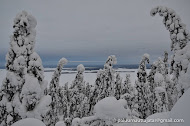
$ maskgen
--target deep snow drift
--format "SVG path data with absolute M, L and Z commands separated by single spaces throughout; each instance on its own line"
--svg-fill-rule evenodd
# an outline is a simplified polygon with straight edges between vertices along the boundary
M 96 104 L 94 108 L 95 114 L 96 117 L 100 119 L 106 120 L 107 119 L 122 118 L 126 118 L 128 117 L 128 113 L 127 109 L 125 109 L 123 104 L 114 97 L 107 97 L 101 100 Z
M 41 121 L 37 119 L 31 118 L 27 118 L 16 122 L 13 124 L 11 125 L 14 126 L 45 126 L 45 124 Z

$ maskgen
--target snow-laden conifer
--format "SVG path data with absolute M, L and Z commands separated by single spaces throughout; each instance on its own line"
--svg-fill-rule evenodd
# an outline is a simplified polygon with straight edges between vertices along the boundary
M 27 13 L 26 11 L 21 11 L 23 12 L 18 13 L 14 20 L 13 29 L 14 27 L 13 35 L 10 36 L 10 48 L 6 56 L 6 65 L 7 73 L 6 77 L 3 82 L 1 89 L 0 103 L 1 109 L 0 119 L 0 123 L 2 126 L 6 125 L 10 125 L 15 122 L 22 118 L 31 117 L 42 119 L 42 117 L 45 111 L 35 111 L 40 108 L 41 103 L 43 102 L 42 99 L 49 101 L 49 97 L 44 96 L 44 90 L 47 84 L 47 83 L 44 79 L 43 72 L 44 72 L 41 60 L 39 56 L 34 50 L 36 32 L 35 28 L 37 24 L 36 19 L 32 15 Z M 48 104 L 46 104 L 44 110 L 47 110 Z
M 70 112 L 70 116 L 71 118 L 82 117 L 81 113 L 82 115 L 83 113 L 81 111 L 82 108 L 80 107 L 84 107 L 80 105 L 83 100 L 84 100 L 85 96 L 85 85 L 84 76 L 83 74 L 85 70 L 85 67 L 81 64 L 77 66 L 77 73 L 75 78 L 70 88 L 71 92 L 71 99 Z
M 90 113 L 93 114 L 94 107 L 97 102 L 102 99 L 109 96 L 114 96 L 115 94 L 114 88 L 115 86 L 115 70 L 113 69 L 113 65 L 117 63 L 117 59 L 115 55 L 110 55 L 112 56 L 108 56 L 108 58 L 105 63 L 104 66 L 104 68 L 99 70 L 97 73 L 97 77 L 95 81 L 95 84 L 93 88 L 89 102 L 90 106 L 89 105 Z
M 97 79 L 98 79 L 97 83 L 96 83 L 99 89 L 99 92 L 97 101 L 98 101 L 106 97 L 110 96 L 114 96 L 114 91 L 115 77 L 114 73 L 115 75 L 115 70 L 113 69 L 113 65 L 117 63 L 117 57 L 116 59 L 115 55 L 110 55 L 112 56 L 109 56 L 104 66 L 104 69 L 102 70 L 100 70 L 98 74 L 99 74 Z M 100 83 L 98 82 L 99 80 L 100 82 Z
M 63 104 L 65 103 L 62 102 L 64 95 L 62 91 L 63 91 L 59 84 L 59 82 L 63 65 L 67 64 L 67 59 L 63 58 L 59 60 L 57 67 L 54 72 L 51 80 L 50 83 L 48 94 L 51 96 L 52 101 L 50 105 L 50 109 L 48 113 L 46 115 L 45 120 L 45 124 L 49 126 L 54 126 L 59 120 L 59 116 L 61 112 L 60 110 L 62 110 L 59 108 L 63 107 Z
M 121 99 L 125 99 L 127 102 L 128 107 L 132 110 L 133 107 L 135 103 L 134 99 L 135 101 L 134 97 L 135 99 L 134 95 L 136 90 L 135 89 L 131 82 L 130 78 L 130 74 L 126 74 L 126 78 L 125 79 L 123 84 L 122 82 L 121 91 L 122 89 L 121 94 Z
M 137 77 L 139 82 L 147 83 L 146 82 L 147 78 L 146 67 L 146 62 L 149 63 L 149 54 L 145 53 L 147 54 L 144 54 L 141 61 L 140 62 L 139 67 L 137 73 Z
M 189 45 L 190 36 L 189 32 L 186 28 L 186 25 L 183 23 L 182 22 L 180 17 L 173 9 L 162 6 L 158 6 L 158 7 L 153 8 L 150 13 L 152 17 L 153 16 L 156 15 L 158 12 L 160 16 L 163 16 L 163 22 L 166 28 L 170 33 L 171 45 L 171 49 L 174 53 L 171 60 L 171 68 L 170 72 L 173 73 L 173 77 L 172 79 L 175 87 L 176 87 L 177 93 L 175 97 L 178 99 L 189 87 L 190 86 L 189 84 L 187 85 L 181 81 L 179 82 L 183 76 L 187 72 L 190 56 L 190 43 Z M 175 104 L 175 103 L 177 100 L 173 103 Z
M 114 87 L 114 94 L 116 95 L 114 95 L 117 100 L 119 100 L 121 95 L 122 95 L 122 78 L 121 78 L 119 73 L 116 73 L 116 79 Z
M 148 77 L 148 84 L 150 88 L 150 92 L 151 94 L 149 100 L 150 98 L 150 102 L 151 100 L 149 107 L 152 115 L 153 114 L 159 112 L 168 111 L 168 99 L 167 88 L 169 84 L 170 86 L 170 81 L 168 75 L 169 77 L 167 70 L 168 72 L 167 59 L 167 55 L 165 52 L 164 58 L 163 60 L 160 56 L 158 59 L 158 60 L 153 63 L 151 67 L 151 70 Z M 163 89 L 162 92 L 159 92 L 161 91 L 156 89 Z M 166 108 L 164 109 L 160 109 L 164 107 Z M 165 93 L 164 94 L 164 95 L 161 94 Z
M 150 63 L 149 62 L 149 54 L 144 54 L 141 61 L 140 62 L 139 67 L 137 72 L 137 76 L 138 80 L 136 81 L 135 82 L 135 87 L 137 91 L 137 93 L 135 95 L 135 105 L 134 105 L 140 115 L 140 118 L 144 118 L 144 119 L 149 115 L 150 115 L 149 105 L 150 99 L 150 94 L 151 96 L 149 86 L 146 82 L 147 82 L 147 77 L 146 66 L 146 62 Z

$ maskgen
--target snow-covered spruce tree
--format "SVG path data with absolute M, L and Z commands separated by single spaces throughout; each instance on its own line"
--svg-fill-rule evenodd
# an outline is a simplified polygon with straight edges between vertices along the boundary
M 121 78 L 119 73 L 117 71 L 116 76 L 116 81 L 114 87 L 114 94 L 116 95 L 114 95 L 117 100 L 119 100 L 122 92 L 122 78 Z
M 85 70 L 85 67 L 81 64 L 77 66 L 77 73 L 75 79 L 72 84 L 70 88 L 72 89 L 75 88 L 80 92 L 83 92 L 84 90 L 85 85 L 84 76 L 83 74 Z
M 156 109 L 155 111 L 154 108 L 155 110 L 154 103 L 156 99 L 155 92 L 156 85 L 154 80 L 156 80 L 154 78 L 156 73 L 157 67 L 157 61 L 155 61 L 155 63 L 154 61 L 152 65 L 151 63 L 151 69 L 147 78 L 147 82 L 149 86 L 150 92 L 151 94 L 149 99 L 151 100 L 149 107 L 151 114 L 152 114 L 156 113 Z
M 170 34 L 171 44 L 171 50 L 173 51 L 173 55 L 171 61 L 171 68 L 170 72 L 173 73 L 173 77 L 172 79 L 174 84 L 176 88 L 175 90 L 177 91 L 176 98 L 179 98 L 190 86 L 190 85 L 184 82 L 184 78 L 183 80 L 180 78 L 187 74 L 188 65 L 190 61 L 189 62 L 190 56 L 190 43 L 189 45 L 190 36 L 189 32 L 186 28 L 186 25 L 182 23 L 181 18 L 176 13 L 174 10 L 166 7 L 160 6 L 153 8 L 150 13 L 152 17 L 153 16 L 157 14 L 155 13 L 159 13 L 160 16 L 163 16 L 163 22 L 167 30 L 169 30 Z M 177 99 L 173 101 L 174 105 Z
M 26 67 L 24 63 L 25 63 L 24 59 L 21 55 L 19 58 L 15 60 L 15 62 L 19 62 L 20 65 L 17 66 L 17 69 L 20 71 L 12 72 L 8 70 L 7 73 L 6 77 L 3 81 L 1 88 L 0 95 L 0 125 L 5 126 L 10 125 L 15 122 L 21 119 L 21 115 L 20 117 L 18 110 L 19 112 L 19 106 L 21 105 L 20 98 L 21 97 L 19 97 L 22 90 L 22 86 L 24 85 L 24 81 L 25 81 L 23 77 L 25 76 L 26 72 Z M 23 62 L 23 66 L 22 64 Z
M 154 77 L 156 73 L 157 66 L 156 62 L 153 62 L 153 64 L 151 64 L 151 69 L 148 76 L 147 75 L 147 80 L 150 87 L 150 92 L 154 92 L 155 86 L 156 86 L 154 82 Z
M 89 110 L 90 108 L 90 113 L 93 114 L 94 107 L 95 105 L 98 101 L 99 98 L 100 100 L 100 95 L 102 92 L 104 88 L 104 84 L 103 86 L 104 80 L 101 78 L 105 78 L 105 70 L 104 72 L 101 68 L 97 73 L 97 77 L 95 81 L 95 84 L 94 89 L 91 95 L 89 103 L 90 103 L 90 107 Z
M 126 79 L 125 77 L 124 84 L 123 82 L 121 87 L 122 89 L 121 95 L 122 93 L 122 95 L 127 93 L 129 94 L 132 94 L 133 92 L 133 87 L 131 83 L 130 76 L 130 74 L 126 74 Z
M 163 111 L 168 111 L 168 95 L 166 94 L 164 95 L 163 99 L 161 99 L 164 104 L 158 104 L 158 103 L 160 99 L 160 93 L 157 93 L 161 91 L 157 91 L 156 89 L 162 89 L 166 92 L 161 92 L 162 93 L 166 93 L 167 86 L 167 84 L 170 84 L 169 77 L 167 76 L 169 76 L 167 71 L 168 67 L 166 64 L 167 60 L 167 56 L 165 54 L 164 59 L 162 59 L 159 57 L 157 61 L 156 61 L 152 64 L 150 73 L 148 77 L 148 86 L 149 84 L 151 94 L 150 99 L 153 102 L 151 102 L 149 107 L 151 112 L 153 112 L 150 114 L 153 114 L 159 112 L 163 112 L 161 111 L 163 110 L 159 108 L 163 108 L 161 107 L 166 106 L 164 110 Z
M 64 121 L 66 124 L 66 126 L 70 126 L 72 121 L 71 114 L 71 109 L 70 111 L 71 107 L 70 108 L 72 101 L 71 97 L 72 93 L 70 89 L 69 90 L 68 81 L 63 87 L 64 93 L 63 94 L 65 102 L 64 108 L 63 111 L 63 117 Z
M 165 75 L 168 75 L 169 73 L 169 69 L 168 56 L 168 52 L 166 51 L 164 51 L 164 57 L 163 61 L 165 65 Z
M 155 95 L 154 94 L 155 98 L 154 96 L 155 100 L 154 98 L 153 103 L 154 101 L 153 106 L 153 113 L 167 112 L 169 110 L 168 107 L 168 98 L 167 93 L 165 88 L 161 86 L 155 88 L 155 93 L 154 91 Z M 161 81 L 161 78 L 160 79 Z
M 169 69 L 168 57 L 168 53 L 166 50 L 164 53 L 164 57 L 163 61 L 165 65 L 165 74 L 164 78 L 166 83 L 166 90 L 168 98 L 168 110 L 170 111 L 173 105 L 172 99 L 172 95 L 174 87 L 172 86 L 174 86 L 173 83 L 172 84 L 170 80 Z
M 93 111 L 95 103 L 97 102 L 95 102 L 96 98 L 94 97 L 98 96 L 98 93 L 94 91 L 95 89 L 94 85 L 90 85 L 90 88 L 89 97 L 86 95 L 88 99 L 89 105 L 89 111 L 88 115 L 92 115 L 94 111 Z
M 110 55 L 112 56 L 109 56 L 104 66 L 104 69 L 99 71 L 98 76 L 101 78 L 97 78 L 100 82 L 100 83 L 98 82 L 94 85 L 98 86 L 99 90 L 99 92 L 98 97 L 96 102 L 106 97 L 110 96 L 114 96 L 114 90 L 115 78 L 114 73 L 115 75 L 115 70 L 113 69 L 113 65 L 117 63 L 117 59 L 116 59 L 115 55 Z
M 89 99 L 86 97 L 85 96 L 79 107 L 80 109 L 80 118 L 89 116 Z
M 85 86 L 85 92 L 84 93 L 87 98 L 90 99 L 90 96 L 92 91 L 91 87 L 92 89 L 92 85 L 91 85 L 87 82 Z
M 158 56 L 158 60 L 156 62 L 157 69 L 156 67 L 156 73 L 158 73 L 162 74 L 162 75 L 165 79 L 165 64 L 160 56 L 159 58 Z M 159 85 L 160 84 L 156 85 L 159 86 Z
M 100 70 L 99 70 L 97 74 L 97 77 L 95 82 L 95 86 L 92 88 L 90 89 L 92 89 L 90 94 L 89 101 L 89 114 L 92 115 L 94 111 L 94 107 L 97 102 L 98 94 L 99 96 L 100 92 L 99 87 L 101 83 L 99 74 L 98 74 Z
M 1 108 L 0 121 L 0 125 L 10 125 L 15 122 L 22 118 L 25 118 L 29 116 L 32 117 L 31 111 L 33 111 L 36 106 L 40 101 L 43 95 L 43 91 L 47 83 L 44 79 L 43 74 L 43 68 L 41 60 L 38 54 L 34 52 L 35 39 L 36 33 L 35 26 L 36 28 L 37 23 L 36 19 L 25 11 L 23 11 L 17 15 L 14 20 L 14 24 L 13 26 L 14 30 L 13 35 L 10 36 L 10 48 L 6 56 L 6 63 L 7 75 L 3 82 L 1 89 L 0 104 Z M 36 86 L 31 86 L 32 84 L 33 81 Z M 37 115 L 41 116 L 40 110 Z M 34 90 L 37 86 L 38 90 Z
M 98 101 L 106 97 L 110 96 L 114 96 L 114 90 L 115 78 L 114 73 L 115 75 L 115 70 L 113 69 L 113 65 L 117 63 L 117 57 L 116 59 L 115 55 L 110 55 L 112 56 L 109 56 L 104 66 L 104 68 L 99 70 L 97 74 L 97 77 L 95 81 L 95 85 L 93 91 L 93 93 L 91 95 L 89 103 L 90 103 L 90 113 L 93 114 L 94 106 Z
M 142 58 L 141 63 L 140 61 L 139 67 L 137 73 L 138 82 L 141 82 L 146 83 L 147 78 L 146 67 L 146 62 L 149 63 L 149 54 L 147 54 L 145 53 Z
M 135 83 L 135 87 L 137 91 L 137 94 L 135 94 L 135 106 L 137 107 L 138 111 L 139 115 L 140 113 L 140 118 L 141 118 L 145 119 L 149 114 L 150 116 L 149 105 L 149 101 L 150 103 L 149 99 L 151 94 L 150 95 L 149 85 L 146 83 L 147 79 L 146 66 L 146 62 L 150 63 L 149 62 L 149 54 L 144 54 L 140 63 L 137 73 L 138 80 Z
M 80 113 L 81 117 L 85 117 L 91 115 L 90 110 L 91 101 L 90 100 L 93 95 L 93 85 L 91 85 L 87 82 L 85 86 L 84 94 L 85 98 L 85 101 L 83 101 L 84 103 L 84 105 L 81 104 L 80 109 L 81 107 L 81 115 Z
M 126 77 L 124 83 L 122 83 L 121 90 L 122 90 L 121 93 L 121 99 L 125 99 L 127 102 L 128 107 L 132 110 L 133 105 L 134 107 L 135 102 L 134 95 L 135 91 L 134 86 L 132 86 L 130 78 L 130 74 L 126 74 Z
M 168 85 L 170 85 L 170 79 L 168 73 L 168 54 L 165 50 L 164 54 L 164 58 L 162 59 L 159 57 L 157 61 L 153 62 L 152 66 L 151 64 L 151 69 L 147 78 L 149 87 L 150 87 L 150 93 L 151 91 L 150 100 L 153 102 L 151 102 L 149 107 L 151 112 L 153 112 L 150 114 L 153 114 L 159 111 L 157 111 L 158 106 L 154 106 L 157 101 L 156 95 L 158 96 L 155 89 L 156 87 L 160 87 L 168 93 L 167 90 Z M 168 99 L 168 95 L 166 94 L 164 98 L 165 98 L 165 100 L 167 99 L 167 101 L 165 101 L 163 101 L 167 104 L 165 105 L 168 106 Z M 168 107 L 167 107 L 166 111 L 168 110 Z
M 153 102 L 153 107 L 152 111 L 153 113 L 151 114 L 155 113 L 168 111 L 168 96 L 166 92 L 167 87 L 166 82 L 166 74 L 165 69 L 166 71 L 165 64 L 161 58 L 159 57 L 157 61 L 155 63 L 156 67 L 157 66 L 155 75 L 154 76 L 154 87 L 152 100 Z
M 48 93 L 51 97 L 52 101 L 50 105 L 50 109 L 48 113 L 47 113 L 45 118 L 44 121 L 46 125 L 50 126 L 54 126 L 59 120 L 59 116 L 61 112 L 61 108 L 62 108 L 64 103 L 61 102 L 62 98 L 63 100 L 63 96 L 62 92 L 63 93 L 60 86 L 59 87 L 59 82 L 63 65 L 67 64 L 67 59 L 63 58 L 61 59 L 60 59 L 56 69 L 55 70 L 53 74 L 52 79 L 51 79 L 49 88 Z
M 153 62 L 152 66 L 151 64 L 151 69 L 147 78 L 150 88 L 150 91 L 153 92 L 154 92 L 155 87 L 159 86 L 159 84 L 155 84 L 154 79 L 155 75 L 157 72 L 161 74 L 162 74 L 163 78 L 164 76 L 164 81 L 168 81 L 166 82 L 170 81 L 168 75 L 169 77 L 168 72 L 168 54 L 169 53 L 165 52 L 164 57 L 164 59 L 163 59 L 159 57 L 157 61 Z M 167 85 L 163 86 L 166 87 L 166 86 Z
M 79 114 L 82 114 L 80 113 L 81 109 L 80 111 L 81 107 L 80 109 L 81 106 L 80 105 L 82 101 L 83 101 L 85 97 L 84 93 L 85 87 L 84 75 L 83 74 L 85 70 L 84 66 L 81 64 L 77 66 L 77 73 L 75 79 L 72 84 L 70 88 L 71 92 L 71 100 L 70 113 L 70 117 L 73 118 L 79 117 L 83 116 Z

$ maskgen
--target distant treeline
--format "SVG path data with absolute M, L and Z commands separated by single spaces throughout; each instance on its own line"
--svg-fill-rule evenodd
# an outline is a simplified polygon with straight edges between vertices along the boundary
M 121 65 L 114 65 L 114 68 L 121 68 L 134 69 L 138 69 L 139 65 L 140 64 L 125 64 Z M 85 65 L 85 69 L 88 70 L 96 70 L 103 69 L 103 65 L 94 65 L 90 64 L 92 65 Z M 77 66 L 78 65 L 66 65 L 65 68 L 72 68 L 69 70 L 71 70 L 75 71 Z M 53 65 L 44 65 L 44 68 L 56 68 L 57 65 L 55 64 L 51 64 Z M 5 65 L 4 64 L 0 64 L 0 69 L 5 69 Z M 150 69 L 151 65 L 149 64 L 145 66 L 148 68 L 146 69 Z

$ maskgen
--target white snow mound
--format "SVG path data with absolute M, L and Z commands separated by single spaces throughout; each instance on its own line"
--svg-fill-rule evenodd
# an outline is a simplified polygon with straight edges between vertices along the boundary
M 118 102 L 115 97 L 107 97 L 101 100 L 96 104 L 94 108 L 95 114 L 95 116 L 101 119 L 106 119 L 121 118 L 128 118 L 128 111 L 126 110 L 121 102 Z
M 27 119 L 23 119 L 19 121 L 18 121 L 11 125 L 12 126 L 45 126 L 45 124 L 41 121 L 37 119 L 31 118 L 25 118 Z
M 177 102 L 172 109 L 170 113 L 170 117 L 174 119 L 182 119 L 185 121 L 182 123 L 172 123 L 172 126 L 189 126 L 190 122 L 190 108 L 189 110 L 190 104 L 190 89 L 188 89 Z
M 60 121 L 56 123 L 55 126 L 66 126 L 64 122 L 65 121 Z

